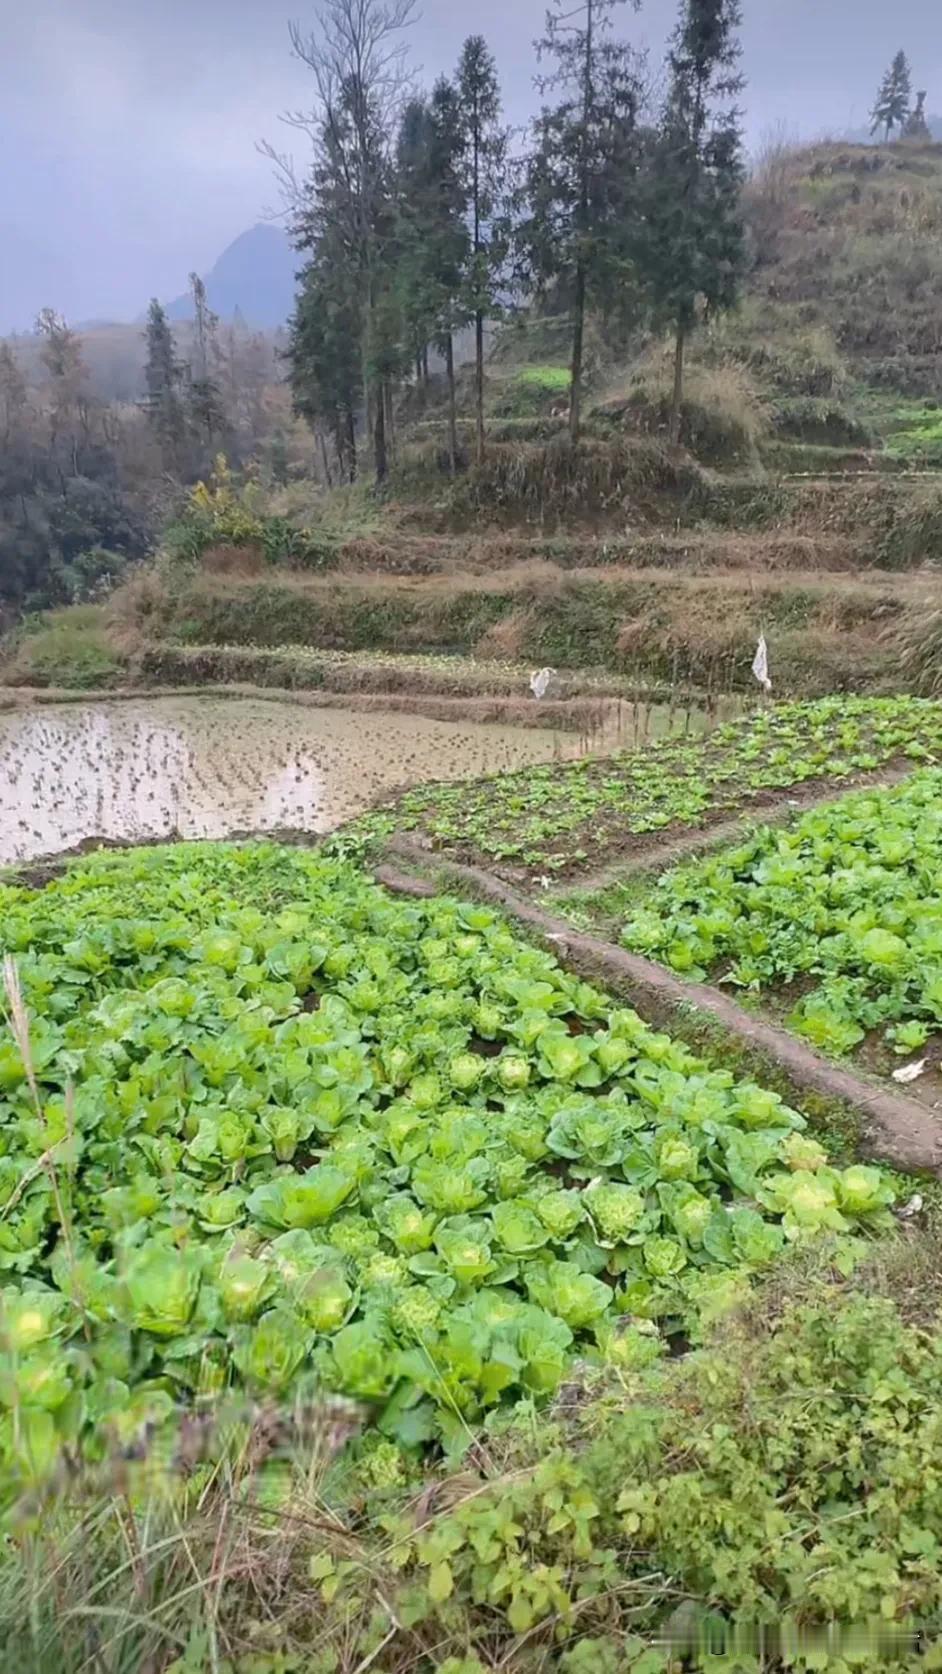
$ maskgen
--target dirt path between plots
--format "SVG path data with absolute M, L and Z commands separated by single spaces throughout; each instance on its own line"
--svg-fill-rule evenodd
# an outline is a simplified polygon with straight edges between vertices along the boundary
M 828 804 L 856 791 L 889 789 L 910 777 L 923 764 L 909 760 L 902 764 L 850 775 L 840 781 L 818 779 L 796 788 L 786 788 L 740 803 L 735 811 L 715 821 L 673 836 L 654 837 L 620 859 L 594 872 L 578 872 L 558 884 L 559 894 L 596 893 L 640 873 L 665 871 L 677 863 L 743 840 L 747 831 L 757 825 L 779 826 L 820 805 Z
M 781 1029 L 750 1014 L 728 996 L 707 985 L 684 982 L 669 971 L 604 939 L 579 932 L 483 869 L 442 860 L 399 836 L 386 845 L 390 861 L 374 868 L 376 880 L 395 892 L 425 897 L 437 893 L 440 881 L 492 902 L 550 947 L 563 966 L 583 978 L 625 995 L 646 1019 L 664 1026 L 690 1007 L 734 1036 L 756 1063 L 759 1074 L 763 1060 L 779 1070 L 790 1087 L 848 1107 L 861 1122 L 861 1141 L 868 1154 L 902 1169 L 942 1174 L 942 1123 L 921 1105 L 900 1093 L 887 1091 L 830 1062 Z M 435 882 L 416 874 L 414 867 L 433 872 Z
M 512 726 L 573 733 L 586 738 L 598 749 L 623 748 L 628 733 L 624 712 L 634 707 L 631 699 L 588 694 L 536 702 L 530 694 L 477 692 L 457 693 L 337 690 L 326 687 L 297 688 L 260 686 L 249 682 L 200 683 L 187 685 L 143 685 L 85 690 L 12 687 L 0 688 L 0 714 L 36 707 L 53 708 L 60 705 L 81 706 L 153 699 L 200 698 L 251 699 L 305 708 L 412 713 L 426 719 Z

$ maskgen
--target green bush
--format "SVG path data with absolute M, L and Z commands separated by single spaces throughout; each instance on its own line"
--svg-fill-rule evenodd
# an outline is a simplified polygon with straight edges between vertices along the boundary
M 926 1323 L 913 1323 L 870 1275 L 848 1284 L 824 1266 L 818 1275 L 785 1269 L 761 1307 L 717 1328 L 705 1348 L 673 1362 L 659 1358 L 654 1343 L 629 1332 L 621 1362 L 600 1378 L 577 1374 L 563 1390 L 551 1418 L 538 1420 L 526 1403 L 509 1428 L 484 1434 L 462 1474 L 415 1480 L 392 1444 L 375 1435 L 358 1443 L 359 1463 L 331 1461 L 356 1419 L 341 1409 L 247 1417 L 228 1427 L 228 1445 L 203 1425 L 204 1454 L 222 1450 L 222 1463 L 122 1462 L 110 1488 L 71 1483 L 7 1538 L 0 1556 L 0 1631 L 10 1666 L 47 1674 L 151 1668 L 189 1674 L 337 1674 L 367 1667 L 398 1674 L 668 1674 L 668 1670 L 866 1674 L 939 1668 L 938 1616 L 942 1602 L 942 1503 L 936 1486 L 942 1435 L 942 1344 L 937 1327 L 938 1273 L 919 1268 Z
M 654 1669 L 663 1665 L 642 1657 L 653 1636 L 698 1669 L 718 1666 L 706 1657 L 701 1632 L 757 1649 L 764 1629 L 771 1649 L 799 1639 L 801 1623 L 817 1659 L 796 1666 L 846 1669 L 811 1623 L 856 1623 L 858 1645 L 870 1622 L 871 1650 L 852 1666 L 875 1670 L 893 1664 L 891 1625 L 915 1614 L 935 1615 L 942 1603 L 942 1505 L 934 1484 L 942 1435 L 940 1337 L 906 1325 L 890 1302 L 834 1291 L 786 1310 L 775 1330 L 757 1339 L 744 1329 L 676 1366 L 639 1374 L 635 1398 L 577 1416 L 576 1431 L 589 1441 L 579 1452 L 563 1432 L 552 1447 L 544 1434 L 512 1462 L 517 1469 L 416 1534 L 399 1526 L 416 1582 L 427 1589 L 422 1621 L 443 1627 L 460 1612 L 469 1645 L 488 1654 L 488 1616 L 496 1615 L 499 1634 L 543 1634 L 548 1668 Z M 772 1666 L 770 1658 L 719 1666 Z
M 106 596 L 125 576 L 129 568 L 129 561 L 126 555 L 97 546 L 80 553 L 62 569 L 62 583 L 71 602 L 77 605 L 96 602 Z
M 681 411 L 680 442 L 705 464 L 718 465 L 754 461 L 757 445 L 768 429 L 767 415 L 752 378 L 743 367 L 733 362 L 692 366 L 688 375 Z M 657 356 L 635 376 L 626 391 L 611 396 L 596 410 L 596 416 L 663 440 L 668 434 L 672 401 L 672 376 L 663 357 Z
M 299 528 L 283 516 L 269 514 L 263 507 L 258 485 L 249 483 L 237 488 L 224 459 L 219 458 L 209 484 L 200 482 L 191 490 L 181 513 L 164 533 L 164 548 L 172 560 L 193 564 L 214 547 L 256 550 L 272 565 L 283 563 L 312 570 L 327 569 L 336 561 L 337 545 L 329 537 L 309 529 Z
M 772 417 L 774 433 L 778 436 L 811 444 L 834 446 L 867 447 L 873 439 L 869 428 L 839 403 L 829 398 L 807 395 L 779 399 L 774 405 Z
M 924 488 L 920 483 L 918 492 L 889 508 L 891 515 L 885 516 L 874 537 L 874 559 L 880 566 L 888 569 L 903 570 L 926 564 L 938 564 L 942 557 L 942 491 L 932 485 Z M 915 634 L 920 637 L 919 624 Z

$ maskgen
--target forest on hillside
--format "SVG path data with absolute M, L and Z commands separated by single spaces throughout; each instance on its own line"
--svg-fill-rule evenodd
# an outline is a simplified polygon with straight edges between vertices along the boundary
M 275 339 L 234 322 L 223 327 L 207 306 L 201 282 L 193 276 L 196 305 L 194 324 L 172 330 L 160 303 L 152 303 L 144 335 L 144 395 L 107 397 L 107 367 L 92 378 L 83 337 L 51 308 L 41 311 L 29 357 L 8 341 L 0 343 L 0 607 L 32 609 L 97 598 L 121 573 L 128 562 L 146 555 L 178 505 L 184 486 L 207 474 L 216 455 L 223 452 L 235 466 L 283 471 L 286 434 L 293 421 Z

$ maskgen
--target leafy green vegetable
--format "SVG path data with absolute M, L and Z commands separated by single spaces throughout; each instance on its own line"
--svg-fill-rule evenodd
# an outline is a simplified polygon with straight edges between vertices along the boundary
M 239 1327 L 233 1336 L 232 1356 L 236 1366 L 248 1384 L 259 1389 L 281 1391 L 285 1389 L 309 1352 L 312 1336 L 297 1316 L 287 1308 L 276 1307 L 264 1314 L 256 1325 Z
M 249 1213 L 261 1222 L 288 1229 L 312 1227 L 328 1221 L 354 1191 L 356 1182 L 352 1175 L 341 1169 L 324 1164 L 302 1176 L 281 1176 L 258 1188 L 249 1198 L 246 1205 Z
M 583 1328 L 593 1323 L 605 1313 L 611 1304 L 611 1291 L 603 1282 L 584 1272 L 572 1262 L 555 1260 L 541 1266 L 534 1265 L 527 1280 L 531 1297 L 549 1312 L 556 1315 L 573 1329 Z
M 877 1170 L 835 1170 L 803 1132 L 803 1118 L 761 1087 L 705 1067 L 690 1051 L 516 939 L 492 912 L 446 899 L 394 901 L 347 864 L 320 853 L 267 846 L 190 845 L 82 860 L 41 892 L 0 883 L 0 948 L 16 958 L 31 1030 L 40 1119 L 19 1053 L 0 1034 L 0 1268 L 0 1401 L 37 1427 L 39 1457 L 81 1441 L 104 1420 L 132 1442 L 138 1426 L 242 1384 L 260 1398 L 332 1390 L 371 1405 L 383 1436 L 412 1449 L 432 1443 L 457 1454 L 493 1409 L 553 1394 L 575 1356 L 625 1368 L 646 1351 L 644 1333 L 619 1316 L 696 1334 L 702 1312 L 722 1312 L 785 1240 L 884 1225 L 893 1189 Z M 73 1236 L 66 1241 L 42 1155 L 56 1143 L 59 1191 Z
M 726 980 L 788 998 L 790 985 L 801 979 L 803 991 L 787 1017 L 788 1026 L 834 1056 L 850 1053 L 871 1030 L 882 1028 L 896 1051 L 920 1050 L 942 1019 L 942 769 L 922 769 L 892 789 L 860 792 L 809 811 L 788 828 L 761 828 L 744 843 L 662 876 L 653 895 L 623 929 L 625 943 L 685 970 L 690 962 L 678 950 L 697 942 L 704 966 L 720 968 Z M 783 1126 L 781 1101 L 758 1088 L 741 1089 L 740 1123 L 750 1127 Z
M 195 1257 L 152 1243 L 141 1248 L 132 1260 L 125 1278 L 125 1284 L 128 1296 L 130 1321 L 135 1327 L 161 1337 L 169 1337 L 181 1334 L 189 1322 L 194 1309 L 201 1282 L 200 1266 Z
M 544 873 L 576 872 L 589 853 L 596 868 L 617 855 L 625 836 L 698 825 L 718 809 L 743 806 L 768 793 L 820 778 L 840 782 L 861 769 L 872 770 L 908 754 L 915 760 L 930 760 L 942 751 L 942 704 L 901 695 L 879 698 L 841 695 L 804 703 L 779 704 L 744 715 L 711 731 L 708 750 L 700 739 L 672 736 L 616 755 L 541 766 L 466 783 L 422 787 L 406 793 L 391 810 L 365 816 L 353 828 L 362 834 L 396 825 L 421 832 L 423 841 L 439 852 L 517 870 L 522 864 Z M 673 935 L 679 968 L 691 970 L 714 963 L 713 928 L 723 924 L 710 910 L 710 929 Z M 632 944 L 643 951 L 661 951 L 657 914 L 652 925 L 643 912 L 632 921 Z M 884 849 L 888 864 L 906 852 L 897 845 Z M 800 868 L 778 873 L 781 885 L 800 875 Z

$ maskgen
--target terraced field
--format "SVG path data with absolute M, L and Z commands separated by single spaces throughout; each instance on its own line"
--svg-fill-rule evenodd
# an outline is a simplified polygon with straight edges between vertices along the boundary
M 942 897 L 942 772 L 936 769 L 916 773 L 893 789 L 862 792 L 817 807 L 781 831 L 762 828 L 734 846 L 687 867 L 665 873 L 623 927 L 624 944 L 662 960 L 692 977 L 719 976 L 723 982 L 776 1000 L 788 1027 L 831 1054 L 847 1055 L 872 1033 L 903 1055 L 923 1050 L 942 1025 Z
M 169 1669 L 163 1638 L 217 1632 L 240 1673 L 281 1674 L 319 1645 L 331 1670 L 371 1662 L 391 1674 L 488 1674 L 496 1652 L 519 1674 L 541 1665 L 569 1674 L 601 1643 L 613 1669 L 653 1670 L 674 1624 L 674 1574 L 693 1596 L 703 1576 L 739 1633 L 793 1608 L 841 1625 L 849 1615 L 815 1579 L 825 1560 L 867 1606 L 934 1608 L 937 1510 L 924 1484 L 939 1424 L 936 1338 L 912 1325 L 886 1274 L 920 1262 L 919 1297 L 932 1298 L 934 1235 L 914 1192 L 933 1188 L 831 1147 L 830 1105 L 725 1059 L 715 1036 L 702 1052 L 640 1011 L 580 974 L 560 918 L 542 951 L 474 895 L 508 836 L 523 851 L 497 861 L 541 903 L 558 897 L 520 863 L 535 843 L 571 889 L 599 854 L 636 866 L 658 844 L 788 795 L 891 772 L 912 775 L 882 797 L 864 791 L 782 833 L 751 837 L 729 877 L 759 892 L 755 908 L 722 906 L 723 862 L 695 896 L 667 882 L 656 954 L 710 934 L 723 959 L 757 957 L 754 918 L 782 922 L 766 949 L 772 977 L 814 943 L 830 961 L 822 981 L 852 976 L 847 1016 L 875 1003 L 895 1032 L 934 1016 L 932 879 L 942 706 L 906 698 L 764 708 L 697 740 L 666 740 L 614 758 L 416 792 L 312 850 L 196 843 L 85 858 L 39 881 L 0 884 L 6 1027 L 0 1050 L 0 1519 L 12 1532 L 0 1562 L 10 1601 L 34 1594 L 33 1552 L 77 1598 L 107 1585 L 121 1644 Z M 41 1645 L 87 1658 L 91 1619 L 0 1603 L 0 1623 L 21 1661 Z M 857 1478 L 891 1468 L 923 1530 L 919 1552 L 877 1525 Z M 381 889 L 363 870 L 400 840 L 419 869 Z M 457 853 L 478 863 L 453 896 L 418 873 Z M 907 1416 L 888 1438 L 876 1387 L 903 1378 Z M 883 1540 L 898 1579 L 875 1581 L 867 1565 Z M 776 1514 L 792 1557 L 763 1557 Z M 693 1479 L 711 1532 L 705 1546 L 690 1515 Z M 62 1488 L 64 1461 L 82 1461 L 82 1488 Z M 41 1531 L 23 1512 L 39 1495 L 48 1508 Z M 849 1524 L 834 1516 L 834 1492 L 855 1509 Z
M 421 788 L 402 797 L 388 815 L 375 816 L 364 829 L 407 831 L 431 851 L 453 858 L 494 866 L 504 875 L 518 876 L 522 871 L 576 879 L 581 871 L 596 871 L 623 857 L 655 856 L 682 833 L 782 799 L 787 792 L 831 785 L 903 764 L 931 760 L 942 748 L 942 704 L 896 696 L 884 699 L 826 699 L 815 703 L 764 707 L 709 732 L 704 739 L 669 738 L 640 750 L 484 780 L 471 786 Z

